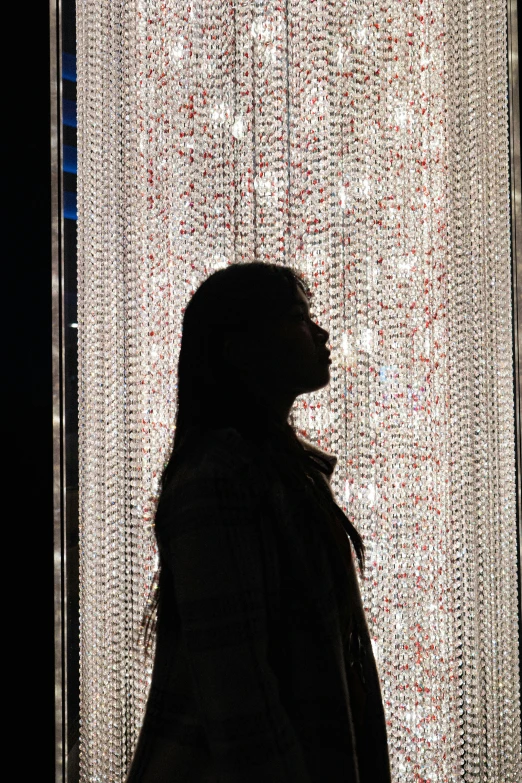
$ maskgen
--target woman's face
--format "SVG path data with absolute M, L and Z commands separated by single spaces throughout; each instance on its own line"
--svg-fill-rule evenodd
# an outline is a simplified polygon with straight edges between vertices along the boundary
M 272 350 L 274 380 L 296 396 L 308 392 L 314 391 L 326 385 L 330 381 L 329 358 L 329 350 L 326 345 L 329 333 L 315 322 L 310 313 L 308 298 L 302 291 L 298 289 L 295 303 L 275 329 Z
M 251 383 L 260 391 L 269 392 L 270 396 L 279 395 L 291 405 L 298 395 L 316 390 L 327 385 L 330 379 L 329 362 L 329 351 L 326 345 L 329 333 L 314 322 L 310 314 L 308 299 L 299 287 L 295 295 L 295 303 L 283 316 L 264 325 L 258 335 L 258 339 L 253 339 L 249 346 L 244 346 L 240 362 Z

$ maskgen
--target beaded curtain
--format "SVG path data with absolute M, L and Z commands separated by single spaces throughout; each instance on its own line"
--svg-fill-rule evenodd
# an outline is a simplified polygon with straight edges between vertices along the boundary
M 338 501 L 361 531 L 368 549 L 367 576 L 361 587 L 381 679 L 394 781 L 508 783 L 522 780 L 520 728 L 508 133 L 506 0 L 138 0 L 77 0 L 79 199 L 78 228 L 81 605 L 81 780 L 121 783 L 129 763 L 142 719 L 151 671 L 136 638 L 156 560 L 151 528 L 160 472 L 172 444 L 182 312 L 193 291 L 212 271 L 234 261 L 264 260 L 293 266 L 312 282 L 314 316 L 329 330 L 333 361 L 329 386 L 296 400 L 291 419 L 298 432 L 340 458 L 331 483 Z

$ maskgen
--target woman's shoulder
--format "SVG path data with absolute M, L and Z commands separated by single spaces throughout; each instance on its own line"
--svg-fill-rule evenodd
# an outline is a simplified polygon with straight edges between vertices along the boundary
M 235 428 L 230 426 L 209 430 L 203 433 L 195 433 L 186 439 L 173 480 L 171 490 L 180 484 L 186 484 L 187 480 L 205 482 L 215 476 L 233 476 L 245 471 L 248 467 L 253 465 L 256 456 L 254 446 Z
M 234 469 L 253 462 L 256 455 L 254 444 L 249 441 L 233 426 L 226 426 L 207 431 L 200 439 L 197 449 L 202 465 L 213 468 Z
M 205 433 L 202 437 L 195 451 L 196 461 L 201 469 L 224 471 L 244 470 L 257 473 L 260 481 L 267 472 L 273 481 L 273 470 L 270 440 L 257 443 L 245 437 L 239 430 L 232 426 L 228 426 L 214 429 Z M 306 452 L 315 460 L 319 461 L 321 468 L 329 480 L 335 469 L 338 460 L 336 456 L 325 451 L 319 447 L 297 436 L 298 440 Z
M 255 449 L 234 427 L 224 427 L 195 435 L 190 441 L 185 443 L 184 452 L 168 482 L 161 492 L 156 519 L 156 529 L 162 526 L 175 510 L 196 505 L 200 507 L 213 506 L 217 503 L 234 503 L 239 496 L 244 503 L 249 502 L 249 489 L 254 490 L 256 486 Z

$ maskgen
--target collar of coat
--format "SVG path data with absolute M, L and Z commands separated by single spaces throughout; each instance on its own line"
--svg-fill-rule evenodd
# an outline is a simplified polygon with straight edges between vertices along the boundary
M 338 460 L 337 456 L 328 453 L 316 446 L 312 444 L 297 436 L 299 441 L 306 451 L 313 455 L 317 455 L 321 457 L 327 461 L 331 468 L 330 475 L 332 474 L 336 466 Z

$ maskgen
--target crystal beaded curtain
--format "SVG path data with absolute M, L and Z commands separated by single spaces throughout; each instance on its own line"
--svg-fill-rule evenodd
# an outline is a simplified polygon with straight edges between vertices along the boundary
M 78 0 L 79 266 L 81 625 L 81 781 L 122 782 L 137 738 L 151 673 L 135 639 L 156 559 L 151 530 L 158 477 L 172 441 L 182 312 L 193 290 L 213 270 L 234 261 L 267 260 L 305 271 L 315 291 L 313 311 L 330 332 L 333 361 L 330 386 L 296 401 L 292 419 L 299 432 L 340 457 L 332 483 L 337 497 L 362 533 L 368 548 L 368 574 L 362 589 L 382 682 L 394 781 L 508 783 L 522 780 L 520 729 L 508 151 L 506 0 L 257 0 Z

